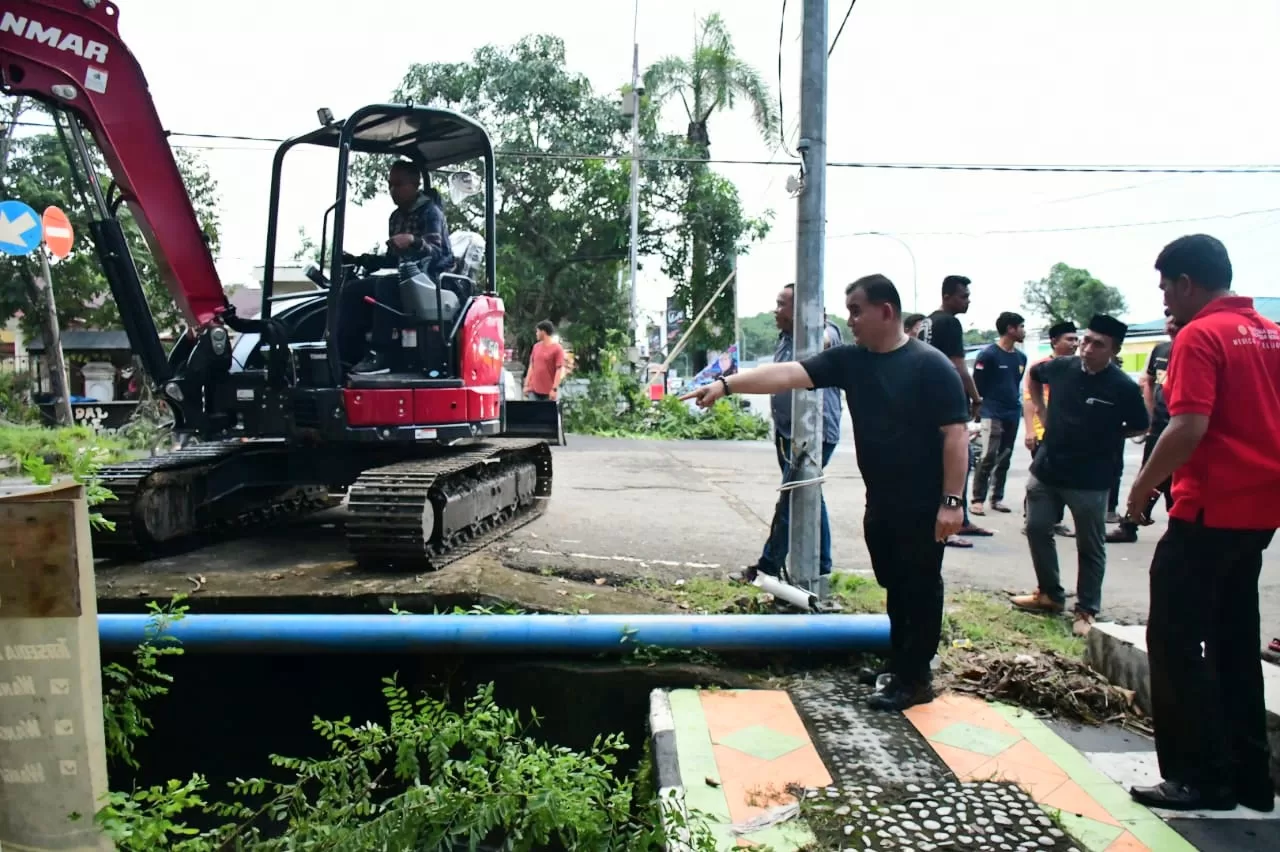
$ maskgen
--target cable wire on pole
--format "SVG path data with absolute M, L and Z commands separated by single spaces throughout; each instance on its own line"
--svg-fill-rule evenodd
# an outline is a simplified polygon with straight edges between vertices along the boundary
M 845 26 L 848 22 L 857 0 L 851 0 L 843 19 L 827 52 L 827 57 L 831 56 L 844 30 Z

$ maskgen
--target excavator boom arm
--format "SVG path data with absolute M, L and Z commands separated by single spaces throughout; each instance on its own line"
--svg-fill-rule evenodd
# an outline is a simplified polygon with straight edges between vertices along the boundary
M 215 321 L 227 304 L 209 248 L 150 94 L 142 69 L 118 35 L 119 10 L 107 0 L 0 0 L 0 79 L 8 93 L 29 96 L 73 113 L 92 135 L 107 162 L 117 186 L 139 224 L 152 251 L 160 275 L 191 327 L 199 329 Z M 145 343 L 134 340 L 135 350 Z

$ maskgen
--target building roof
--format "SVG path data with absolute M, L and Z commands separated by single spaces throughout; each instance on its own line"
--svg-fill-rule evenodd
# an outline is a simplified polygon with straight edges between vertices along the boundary
M 63 351 L 131 351 L 132 347 L 125 331 L 104 331 L 71 329 L 62 331 L 61 338 Z M 44 352 L 45 346 L 41 337 L 34 337 L 27 345 L 27 351 L 31 353 Z

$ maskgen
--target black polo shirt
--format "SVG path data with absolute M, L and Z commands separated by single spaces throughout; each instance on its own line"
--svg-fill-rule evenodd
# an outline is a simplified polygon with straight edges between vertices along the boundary
M 1170 417 L 1163 391 L 1165 381 L 1173 345 L 1172 341 L 1164 341 L 1154 347 L 1149 356 L 1146 372 L 1153 386 L 1154 409 L 1152 420 L 1152 427 L 1157 430 L 1162 429 L 1169 424 Z
M 834 346 L 801 362 L 815 388 L 839 388 L 844 390 L 853 425 L 857 461 L 866 489 L 867 516 L 888 523 L 932 523 L 943 500 L 943 427 L 969 421 L 967 398 L 956 368 L 938 351 L 916 338 L 908 338 L 903 345 L 889 352 L 877 353 L 855 345 Z
M 1146 430 L 1148 418 L 1141 390 L 1114 362 L 1097 374 L 1088 374 L 1079 355 L 1041 361 L 1029 371 L 1032 379 L 1052 388 L 1043 443 L 1032 461 L 1031 472 L 1039 481 L 1056 487 L 1108 491 L 1116 478 L 1114 448 L 1126 434 Z

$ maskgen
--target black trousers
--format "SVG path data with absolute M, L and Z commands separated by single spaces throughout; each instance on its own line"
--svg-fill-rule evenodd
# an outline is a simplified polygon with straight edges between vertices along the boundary
M 940 639 L 944 602 L 942 572 L 945 544 L 934 539 L 936 518 L 927 516 L 915 519 L 901 517 L 879 518 L 869 511 L 864 518 L 864 535 L 876 580 L 887 592 L 887 612 L 890 620 L 891 651 L 887 670 L 905 682 L 912 684 L 927 682 L 930 678 L 930 662 L 937 652 Z
M 984 503 L 990 486 L 993 502 L 1002 502 L 1004 495 L 1005 487 L 1017 436 L 1020 420 L 1016 418 L 1007 420 L 984 418 L 982 422 L 983 452 L 973 480 L 973 503 Z
M 1107 509 L 1108 513 L 1117 513 L 1119 504 L 1121 485 L 1123 475 L 1125 444 L 1128 439 L 1122 436 L 1116 451 L 1116 469 L 1115 478 L 1111 489 L 1108 494 Z
M 1147 633 L 1155 738 L 1161 773 L 1165 779 L 1200 786 L 1233 785 L 1239 794 L 1270 797 L 1269 754 L 1260 649 L 1259 580 L 1263 552 L 1272 541 L 1274 530 L 1233 530 L 1170 519 L 1167 530 L 1155 549 L 1150 572 L 1150 611 Z

